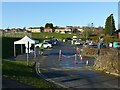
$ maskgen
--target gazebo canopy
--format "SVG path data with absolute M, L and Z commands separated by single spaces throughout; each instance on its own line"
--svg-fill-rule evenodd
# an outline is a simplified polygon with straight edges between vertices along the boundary
M 19 40 L 14 42 L 14 44 L 25 44 L 29 42 L 29 43 L 34 44 L 39 43 L 39 41 L 37 40 L 33 40 L 35 39 L 30 38 L 27 36 L 23 37 L 23 38 Z
M 37 40 L 33 40 L 35 39 L 30 38 L 27 36 L 26 36 L 21 39 L 17 41 L 14 41 L 14 56 L 16 56 L 16 52 L 15 47 L 16 44 L 21 44 L 21 54 L 23 52 L 22 48 L 22 44 L 25 44 L 26 49 L 26 53 L 30 53 L 30 50 L 31 44 L 35 44 L 40 42 Z

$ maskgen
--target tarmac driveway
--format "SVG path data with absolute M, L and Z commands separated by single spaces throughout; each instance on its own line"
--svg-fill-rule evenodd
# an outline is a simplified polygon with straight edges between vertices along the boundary
M 70 42 L 67 42 L 63 44 L 61 43 L 58 45 L 53 47 L 53 49 L 44 51 L 44 55 L 39 59 L 40 65 L 40 70 L 42 75 L 43 75 L 48 79 L 59 85 L 60 85 L 65 88 L 86 88 L 97 89 L 101 88 L 104 89 L 111 89 L 109 88 L 117 89 L 118 87 L 118 79 L 119 77 L 103 73 L 92 70 L 90 70 L 87 68 L 89 65 L 93 65 L 95 60 L 93 57 L 83 57 L 83 61 L 80 61 L 79 57 L 77 57 L 77 64 L 74 64 L 74 57 L 70 57 L 70 56 L 75 55 L 75 48 L 73 45 L 72 47 Z M 61 50 L 63 55 L 67 57 L 62 57 L 62 61 L 59 61 L 59 50 Z M 86 60 L 90 61 L 89 62 L 88 66 L 85 64 Z

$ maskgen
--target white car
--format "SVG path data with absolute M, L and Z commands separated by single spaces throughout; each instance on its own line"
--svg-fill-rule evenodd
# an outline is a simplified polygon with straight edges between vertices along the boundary
M 80 45 L 80 42 L 76 41 L 75 44 L 76 45 Z
M 44 48 L 52 48 L 52 45 L 46 42 L 43 42 L 43 43 L 37 44 L 36 43 L 35 47 L 41 47 L 42 44 L 43 44 Z

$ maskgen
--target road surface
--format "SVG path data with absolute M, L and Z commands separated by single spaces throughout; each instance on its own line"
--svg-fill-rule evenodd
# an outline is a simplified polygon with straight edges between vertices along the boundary
M 119 77 L 107 74 L 101 72 L 93 71 L 95 70 L 91 70 L 87 67 L 93 65 L 95 60 L 93 57 L 83 57 L 83 59 L 81 62 L 78 56 L 77 59 L 77 64 L 74 63 L 75 58 L 74 56 L 76 52 L 74 46 L 72 46 L 70 42 L 65 42 L 67 43 L 60 43 L 59 45 L 55 46 L 50 50 L 45 50 L 43 56 L 39 56 L 42 57 L 38 60 L 40 63 L 40 68 L 41 74 L 45 76 L 46 78 L 47 79 L 52 81 L 64 87 L 65 88 L 91 88 L 91 90 L 95 89 L 118 89 L 119 83 L 118 84 Z M 59 50 L 61 50 L 63 55 L 65 55 L 62 57 L 62 61 L 59 61 Z M 90 61 L 89 62 L 88 66 L 86 65 L 86 60 Z

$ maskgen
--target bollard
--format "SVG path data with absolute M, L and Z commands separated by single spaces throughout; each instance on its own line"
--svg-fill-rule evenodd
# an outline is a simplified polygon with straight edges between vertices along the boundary
M 82 59 L 83 59 L 81 55 L 78 57 L 80 57 L 80 61 L 82 61 Z

